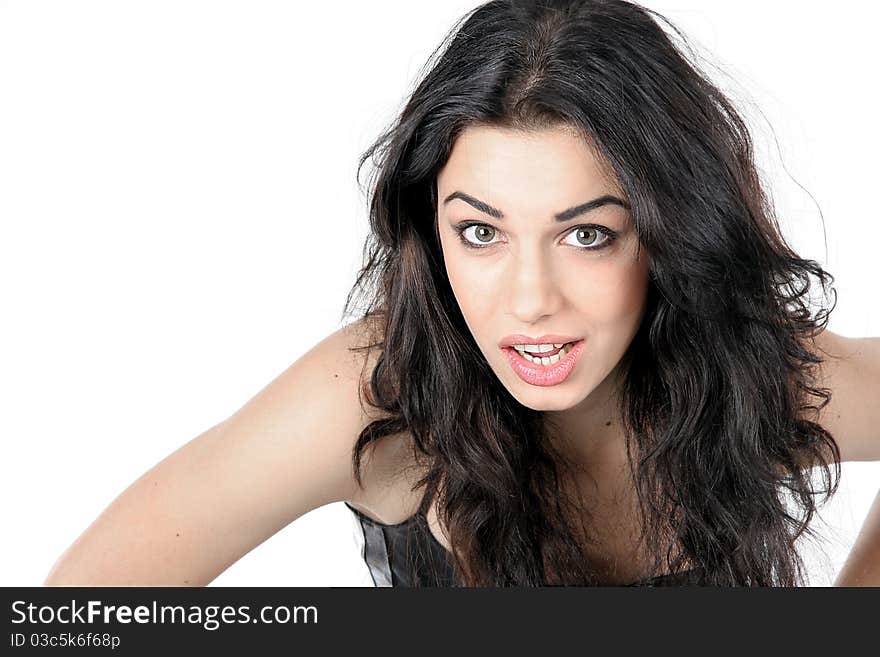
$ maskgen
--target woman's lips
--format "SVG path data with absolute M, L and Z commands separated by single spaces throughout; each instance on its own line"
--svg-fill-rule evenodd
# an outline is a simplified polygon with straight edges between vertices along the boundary
M 507 357 L 513 371 L 524 381 L 534 386 L 551 386 L 560 384 L 568 378 L 576 365 L 584 346 L 584 340 L 582 339 L 573 344 L 570 351 L 556 363 L 546 366 L 528 361 L 513 347 L 501 347 Z

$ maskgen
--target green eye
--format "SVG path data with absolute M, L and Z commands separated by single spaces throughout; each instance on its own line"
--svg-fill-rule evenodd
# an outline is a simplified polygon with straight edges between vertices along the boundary
M 586 247 L 590 250 L 594 250 L 602 247 L 613 239 L 610 235 L 601 231 L 595 227 L 583 226 L 575 229 L 570 235 L 575 235 L 579 245 Z M 600 240 L 604 235 L 605 241 Z M 600 246 L 593 246 L 598 242 Z
M 467 247 L 477 249 L 485 248 L 492 245 L 491 240 L 495 235 L 496 231 L 493 227 L 485 224 L 475 223 L 469 223 L 454 227 L 457 233 L 461 242 Z M 465 235 L 470 228 L 474 228 L 474 239 L 469 239 Z
M 475 228 L 474 235 L 479 242 L 485 243 L 491 240 L 495 233 L 495 229 L 490 226 L 484 225 L 476 225 Z

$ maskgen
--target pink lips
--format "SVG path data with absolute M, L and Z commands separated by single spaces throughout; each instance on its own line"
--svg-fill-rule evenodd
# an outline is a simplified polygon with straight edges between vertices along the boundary
M 551 386 L 560 384 L 569 377 L 577 363 L 584 346 L 584 340 L 582 339 L 574 344 L 570 352 L 555 364 L 546 366 L 530 362 L 520 355 L 515 348 L 506 346 L 501 349 L 506 355 L 513 370 L 523 381 L 536 386 Z

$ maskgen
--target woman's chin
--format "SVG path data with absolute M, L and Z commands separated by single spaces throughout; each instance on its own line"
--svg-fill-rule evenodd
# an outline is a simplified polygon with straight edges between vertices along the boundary
M 578 401 L 571 388 L 563 390 L 561 386 L 550 386 L 544 387 L 534 386 L 520 380 L 515 380 L 512 384 L 504 382 L 506 389 L 520 404 L 535 411 L 564 411 L 574 407 Z

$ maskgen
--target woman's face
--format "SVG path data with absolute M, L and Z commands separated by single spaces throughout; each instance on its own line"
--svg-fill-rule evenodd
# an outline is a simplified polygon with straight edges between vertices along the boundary
M 626 201 L 612 177 L 607 175 L 585 140 L 562 128 L 528 133 L 492 127 L 469 127 L 458 136 L 447 163 L 437 176 L 438 228 L 447 274 L 465 321 L 490 366 L 513 397 L 530 409 L 548 411 L 577 411 L 585 421 L 602 411 L 614 387 L 611 375 L 637 331 L 644 310 L 648 281 L 648 258 L 644 249 L 637 255 L 637 237 L 629 210 L 611 200 L 580 212 L 573 209 L 606 196 Z M 561 361 L 545 367 L 501 347 L 505 337 L 516 334 L 538 339 L 550 333 L 582 341 L 573 369 Z

